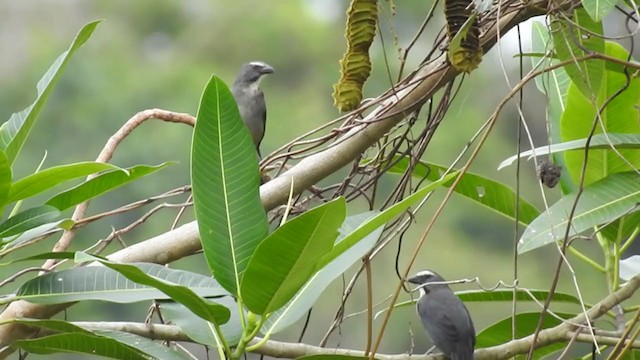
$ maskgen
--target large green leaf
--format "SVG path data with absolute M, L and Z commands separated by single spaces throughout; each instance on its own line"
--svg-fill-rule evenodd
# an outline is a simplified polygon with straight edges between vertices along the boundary
M 463 196 L 503 215 L 515 220 L 515 206 L 517 195 L 512 189 L 501 183 L 479 175 L 467 172 L 456 187 L 454 191 Z M 424 162 L 420 161 L 413 166 L 412 175 L 423 179 L 425 178 L 431 181 L 437 181 L 447 168 L 443 166 L 429 162 Z M 520 197 L 519 204 L 519 222 L 526 225 L 535 219 L 540 213 L 536 208 L 524 199 Z M 392 173 L 404 173 L 410 165 L 408 157 L 404 157 L 388 170 Z M 447 187 L 451 186 L 453 180 L 441 185 Z
M 160 306 L 163 318 L 180 327 L 191 339 L 200 344 L 207 345 L 213 347 L 218 347 L 218 342 L 215 340 L 217 335 L 212 324 L 198 317 L 181 304 L 172 302 L 166 302 L 162 301 Z M 220 326 L 220 330 L 227 344 L 231 346 L 238 344 L 242 334 L 242 325 L 238 311 L 232 311 L 228 322 Z M 237 306 L 236 300 L 229 296 L 220 298 L 216 298 L 216 302 L 230 309 L 235 309 Z
M 634 171 L 624 173 L 616 173 L 585 187 L 577 205 L 569 233 L 570 237 L 598 225 L 608 223 L 631 212 L 639 210 L 637 205 L 640 201 L 640 194 L 639 177 Z M 519 241 L 518 252 L 523 253 L 540 247 L 564 238 L 568 217 L 575 201 L 576 197 L 575 193 L 563 197 L 529 225 Z
M 107 267 L 117 271 L 128 279 L 139 284 L 153 287 L 161 291 L 167 295 L 173 300 L 182 304 L 188 308 L 195 314 L 207 320 L 220 325 L 226 323 L 230 317 L 230 310 L 222 305 L 211 302 L 199 296 L 187 286 L 178 285 L 156 277 L 149 275 L 137 266 L 129 264 L 111 262 L 103 259 L 80 252 L 76 253 L 76 262 L 96 261 Z
M 156 166 L 138 165 L 124 170 L 117 170 L 104 173 L 97 176 L 73 188 L 56 195 L 47 201 L 46 204 L 55 207 L 61 211 L 81 203 L 99 196 L 109 191 L 113 190 L 138 179 L 151 174 L 174 163 L 175 162 L 166 162 Z
M 404 212 L 412 205 L 437 188 L 450 181 L 455 177 L 459 175 L 456 171 L 445 176 L 441 179 L 430 184 L 422 188 L 384 211 L 369 219 L 359 227 L 349 234 L 341 241 L 335 245 L 333 249 L 328 254 L 324 256 L 320 263 L 318 264 L 318 268 L 321 268 L 328 264 L 345 252 L 351 247 L 370 233 L 382 226 L 392 219 Z
M 622 134 L 640 134 L 640 118 L 637 107 L 640 103 L 640 79 L 631 78 L 628 88 L 618 94 L 627 84 L 626 76 L 615 71 L 607 70 L 603 79 L 601 90 L 598 95 L 597 104 L 584 97 L 577 86 L 572 84 L 569 89 L 567 103 L 567 108 L 562 117 L 562 141 L 569 141 L 587 138 L 591 132 L 595 120 L 600 107 L 604 105 L 606 100 L 617 94 L 607 105 L 601 115 L 601 122 L 598 123 L 595 134 L 604 132 Z M 636 149 L 627 149 L 621 148 L 616 152 L 607 148 L 600 150 L 589 150 L 589 154 L 585 177 L 585 185 L 592 183 L 612 173 L 632 170 L 629 164 L 636 168 L 640 167 L 640 152 Z M 583 151 L 577 150 L 564 153 L 567 169 L 574 182 L 578 183 L 581 175 L 585 156 Z M 606 42 L 606 49 L 607 55 L 626 61 L 628 54 L 622 46 L 612 42 Z
M 58 57 L 37 84 L 37 98 L 35 102 L 25 109 L 18 113 L 14 113 L 9 120 L 0 126 L 0 148 L 6 152 L 8 163 L 12 164 L 26 140 L 39 114 L 47 100 L 54 86 L 64 70 L 75 51 L 83 45 L 88 40 L 100 21 L 94 21 L 84 26 L 80 31 L 71 45 L 70 48 Z
M 285 306 L 271 314 L 266 320 L 262 330 L 263 334 L 280 332 L 293 324 L 306 314 L 327 287 L 338 277 L 369 252 L 379 239 L 383 229 L 383 224 L 372 231 L 367 230 L 364 237 L 341 253 L 312 277 Z M 378 212 L 369 212 L 352 216 L 346 219 L 340 230 L 340 234 L 337 245 L 344 241 L 347 237 L 368 224 L 367 220 L 371 219 Z
M 346 203 L 344 198 L 340 197 L 334 200 L 312 209 L 282 225 L 260 243 L 248 264 L 241 285 L 241 293 L 243 301 L 249 310 L 256 314 L 263 315 L 270 313 L 286 304 L 309 279 L 314 274 L 317 265 L 321 258 L 331 250 L 335 241 L 339 234 L 338 230 L 345 219 L 346 213 Z
M 119 168 L 114 165 L 106 163 L 86 162 L 77 163 L 53 167 L 38 172 L 16 181 L 11 186 L 8 197 L 7 203 L 27 198 L 42 192 L 69 180 L 85 176 L 102 171 L 109 170 L 115 170 Z
M 91 300 L 97 300 L 121 303 L 129 303 L 157 299 L 169 299 L 170 296 L 151 286 L 142 285 L 131 280 L 113 269 L 101 266 L 85 266 L 51 273 L 47 273 L 27 281 L 18 289 L 16 297 L 30 302 L 44 304 L 52 304 Z M 200 296 L 205 297 L 223 296 L 229 294 L 214 281 L 211 277 L 182 270 L 170 269 L 158 264 L 146 263 L 129 264 L 138 268 L 147 275 L 170 283 L 187 287 Z
M 38 227 L 51 222 L 58 218 L 60 211 L 53 207 L 45 205 L 25 210 L 11 217 L 4 222 L 0 224 L 0 239 L 4 239 L 11 236 L 23 233 L 24 232 Z
M 250 134 L 242 120 L 231 93 L 225 84 L 218 77 L 213 76 L 205 88 L 201 99 L 192 141 L 191 168 L 191 176 L 194 200 L 194 207 L 205 257 L 217 281 L 232 294 L 238 295 L 243 273 L 258 243 L 268 235 L 268 224 L 265 211 L 262 206 L 259 193 L 260 178 L 256 151 Z
M 512 340 L 512 318 L 508 317 L 488 327 L 480 332 L 476 338 L 476 348 L 485 348 L 503 344 Z M 515 336 L 517 339 L 525 337 L 532 334 L 536 329 L 540 314 L 537 312 L 521 313 L 516 315 L 516 327 Z M 560 343 L 536 349 L 534 353 L 534 358 L 539 359 L 557 350 L 565 347 L 565 344 Z M 550 328 L 561 324 L 562 321 L 550 315 L 546 315 L 542 325 L 542 329 Z M 566 320 L 573 317 L 577 314 L 563 313 L 555 313 Z
M 630 134 L 608 133 L 606 134 L 598 134 L 593 136 L 589 144 L 589 149 L 611 149 L 612 146 L 617 149 L 640 149 L 640 134 Z M 500 163 L 498 170 L 511 165 L 518 158 L 530 157 L 529 159 L 535 156 L 543 156 L 553 153 L 557 153 L 571 150 L 584 149 L 587 143 L 587 138 L 575 140 L 538 147 L 533 150 L 528 150 L 512 156 Z
M 18 340 L 13 343 L 13 347 L 22 349 L 31 353 L 38 354 L 71 353 L 89 354 L 95 356 L 101 356 L 112 359 L 145 360 L 149 359 L 146 355 L 127 345 L 120 343 L 119 341 L 90 333 L 75 333 L 61 333 L 33 339 L 22 340 Z
M 615 7 L 618 2 L 617 0 L 582 0 L 583 7 L 590 16 L 594 22 L 601 22 L 603 18 L 611 12 Z
M 91 331 L 65 321 L 60 320 L 16 319 L 15 322 L 34 327 L 39 327 L 59 332 L 61 336 L 50 338 L 42 342 L 27 342 L 25 347 L 37 349 L 37 353 L 46 354 L 58 352 L 85 353 L 89 355 L 100 355 L 118 358 L 113 356 L 132 356 L 136 358 L 141 355 L 146 359 L 145 354 L 154 358 L 171 360 L 188 359 L 185 354 L 148 339 L 132 334 L 119 331 L 99 330 Z M 54 344 L 50 353 L 44 348 L 48 344 Z M 92 351 L 92 346 L 95 347 L 97 351 Z M 122 357 L 128 359 L 130 357 Z
M 556 57 L 561 61 L 573 61 L 564 68 L 574 84 L 586 98 L 597 98 L 601 84 L 605 65 L 604 60 L 596 59 L 590 59 L 586 61 L 576 61 L 577 58 L 585 56 L 589 52 L 605 53 L 604 39 L 598 34 L 603 34 L 602 23 L 593 21 L 583 8 L 579 8 L 574 11 L 572 19 L 566 19 L 554 16 L 551 21 L 550 26 Z

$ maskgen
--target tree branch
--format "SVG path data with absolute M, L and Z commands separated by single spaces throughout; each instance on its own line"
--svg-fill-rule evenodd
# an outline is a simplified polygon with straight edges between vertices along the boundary
M 268 210 L 285 203 L 289 195 L 290 185 L 295 178 L 294 193 L 298 194 L 357 158 L 362 152 L 372 145 L 406 116 L 419 107 L 442 87 L 457 76 L 458 72 L 449 65 L 443 53 L 440 57 L 422 67 L 405 82 L 411 84 L 402 90 L 388 91 L 392 95 L 363 119 L 363 124 L 344 136 L 339 143 L 302 160 L 286 172 L 260 187 L 263 206 Z M 196 222 L 191 222 L 176 229 L 128 247 L 109 256 L 110 260 L 124 262 L 152 262 L 164 264 L 177 260 L 200 249 L 199 237 Z M 519 23 L 532 17 L 544 14 L 547 4 L 547 0 L 534 0 L 526 8 L 501 16 L 496 24 L 486 30 L 481 40 L 485 54 L 498 40 L 497 34 L 503 35 L 510 29 Z M 8 306 L 0 315 L 0 321 L 16 318 L 48 318 L 73 304 L 42 305 L 29 303 L 25 301 L 16 301 Z M 32 336 L 35 330 L 24 325 L 14 323 L 0 326 L 0 347 L 8 346 L 16 340 Z M 0 354 L 0 359 L 7 357 L 5 348 Z
M 172 325 L 135 323 L 129 322 L 73 322 L 73 324 L 91 330 L 113 330 L 124 331 L 155 340 L 182 341 L 192 341 L 179 327 Z M 303 356 L 323 354 L 328 355 L 343 355 L 364 357 L 366 352 L 358 350 L 327 348 L 298 343 L 292 343 L 269 340 L 262 346 L 252 352 L 279 358 L 295 358 Z M 535 344 L 535 349 L 560 342 L 568 341 L 573 338 L 578 342 L 592 343 L 592 337 L 588 334 L 574 334 L 579 330 L 577 324 L 586 324 L 585 315 L 581 314 L 555 327 L 541 330 Z M 474 360 L 498 360 L 507 359 L 519 354 L 527 354 L 535 338 L 531 335 L 526 337 L 493 347 L 479 349 L 474 352 Z M 629 298 L 640 288 L 640 275 L 633 278 L 623 287 L 608 296 L 587 311 L 589 319 L 593 321 L 604 315 L 615 306 Z M 385 354 L 376 353 L 375 358 L 383 360 L 445 360 L 444 356 L 440 354 L 433 355 Z M 614 346 L 620 340 L 612 336 L 598 336 L 598 344 Z M 630 345 L 634 348 L 640 348 L 640 341 L 635 341 Z M 263 339 L 256 338 L 249 343 L 255 344 Z

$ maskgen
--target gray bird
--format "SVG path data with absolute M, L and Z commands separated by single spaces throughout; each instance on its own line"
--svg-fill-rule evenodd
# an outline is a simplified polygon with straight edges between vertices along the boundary
M 260 155 L 259 146 L 264 136 L 266 121 L 266 106 L 263 92 L 260 90 L 259 85 L 263 75 L 274 73 L 274 69 L 266 63 L 258 61 L 254 61 L 242 65 L 231 90 L 237 104 L 241 116 L 244 122 L 250 131 L 259 157 Z
M 451 290 L 446 284 L 429 284 L 435 282 L 445 282 L 443 278 L 435 272 L 424 269 L 406 281 L 420 286 L 420 297 L 417 302 L 417 311 L 424 327 L 432 339 L 436 347 L 452 360 L 472 360 L 476 341 L 474 326 L 468 311 L 463 303 Z

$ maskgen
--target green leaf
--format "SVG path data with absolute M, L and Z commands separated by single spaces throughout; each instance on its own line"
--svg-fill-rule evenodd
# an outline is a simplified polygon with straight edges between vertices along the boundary
M 463 196 L 503 215 L 515 220 L 515 205 L 517 194 L 509 187 L 501 183 L 479 175 L 467 172 L 456 187 L 454 191 Z M 412 175 L 422 179 L 427 179 L 431 181 L 437 181 L 442 173 L 446 171 L 447 167 L 432 163 L 419 161 L 413 168 Z M 524 199 L 520 198 L 519 204 L 520 208 L 519 215 L 519 222 L 526 225 L 535 219 L 540 213 L 536 208 Z M 404 173 L 408 168 L 410 163 L 408 157 L 404 157 L 388 170 L 391 173 Z M 449 188 L 453 182 L 453 180 L 442 185 Z M 394 162 L 398 159 L 394 158 Z
M 379 239 L 383 229 L 382 225 L 372 231 L 365 231 L 366 236 L 335 258 L 312 277 L 285 306 L 271 314 L 266 320 L 262 330 L 263 334 L 280 332 L 293 324 L 307 313 L 327 287 L 338 277 L 346 271 L 370 251 Z M 337 244 L 343 241 L 351 234 L 366 225 L 366 221 L 372 218 L 378 212 L 368 212 L 348 217 L 341 228 Z
M 95 356 L 101 356 L 114 359 L 141 360 L 149 359 L 142 353 L 134 349 L 115 340 L 96 335 L 89 333 L 61 333 L 34 339 L 22 340 L 18 340 L 13 343 L 14 347 L 36 354 L 51 354 L 63 352 L 89 354 Z
M 76 252 L 47 252 L 45 253 L 41 253 L 21 258 L 10 261 L 4 263 L 0 263 L 0 266 L 4 266 L 16 263 L 27 261 L 41 260 L 56 259 L 73 259 Z
M 406 198 L 390 207 L 381 213 L 369 219 L 361 226 L 355 230 L 334 246 L 334 248 L 324 257 L 318 265 L 319 269 L 330 263 L 352 246 L 376 229 L 385 224 L 390 220 L 407 210 L 409 207 L 432 191 L 458 176 L 457 171 L 447 175 L 441 179 L 430 184 L 422 188 Z
M 79 48 L 88 40 L 100 21 L 94 21 L 84 26 L 78 34 L 68 50 L 58 57 L 37 84 L 37 98 L 35 102 L 27 108 L 18 113 L 14 113 L 9 120 L 0 126 L 0 149 L 4 150 L 9 164 L 12 164 L 26 140 L 39 114 L 47 100 L 54 86 L 66 67 L 70 59 L 78 48 Z
M 634 134 L 628 136 L 634 136 L 640 133 L 640 118 L 637 108 L 640 103 L 640 79 L 631 79 L 628 87 L 624 88 L 627 83 L 626 76 L 614 71 L 607 70 L 596 103 L 583 96 L 576 86 L 570 86 L 568 94 L 567 108 L 562 117 L 562 141 L 568 141 L 587 138 L 590 134 L 599 109 L 609 98 L 613 97 L 601 114 L 601 119 L 596 128 L 595 134 L 603 133 Z M 585 177 L 585 186 L 613 173 L 633 170 L 629 164 L 636 168 L 640 167 L 640 152 L 636 149 L 619 149 L 617 153 L 610 149 L 599 150 L 589 150 L 589 154 Z M 581 175 L 584 161 L 584 151 L 577 150 L 564 153 L 567 170 L 574 182 L 578 183 Z M 606 42 L 606 54 L 619 59 L 626 60 L 628 56 L 627 51 L 621 46 L 612 42 Z
M 583 192 L 577 205 L 569 233 L 569 238 L 595 226 L 608 223 L 631 212 L 639 210 L 637 205 L 640 201 L 640 188 L 638 184 L 639 179 L 637 174 L 632 172 L 613 174 L 584 188 Z M 519 241 L 518 252 L 523 253 L 535 249 L 564 238 L 567 224 L 567 220 L 576 197 L 575 193 L 564 196 L 529 225 Z
M 339 234 L 338 229 L 345 220 L 346 212 L 346 203 L 344 198 L 340 197 L 334 200 L 312 209 L 282 225 L 260 243 L 248 264 L 242 282 L 241 289 L 242 299 L 249 310 L 256 314 L 262 315 L 270 313 L 286 304 L 309 279 L 313 274 L 320 259 L 332 249 L 335 241 Z
M 202 95 L 193 136 L 191 160 L 191 176 L 194 200 L 194 207 L 204 252 L 208 264 L 219 283 L 232 294 L 238 295 L 243 273 L 259 242 L 268 235 L 268 224 L 266 214 L 262 206 L 259 192 L 260 178 L 256 151 L 250 134 L 242 120 L 231 93 L 225 84 L 218 77 L 213 76 L 207 85 Z
M 106 163 L 86 162 L 58 166 L 43 170 L 14 182 L 11 186 L 6 203 L 28 198 L 69 180 L 106 170 L 114 170 L 119 169 L 117 166 Z
M 153 287 L 141 285 L 112 269 L 102 266 L 85 266 L 51 273 L 47 273 L 27 281 L 17 290 L 16 297 L 33 303 L 46 304 L 53 304 L 91 300 L 98 300 L 119 303 L 128 303 L 159 299 L 169 299 L 171 296 Z M 174 270 L 157 264 L 147 263 L 135 263 L 128 266 L 136 267 L 142 272 L 155 279 L 186 287 L 198 295 L 205 297 L 224 296 L 228 293 L 216 283 L 211 277 L 182 270 Z
M 99 258 L 79 251 L 76 255 L 76 262 L 96 261 L 118 272 L 130 280 L 139 284 L 153 287 L 168 295 L 171 299 L 184 305 L 197 315 L 208 321 L 214 322 L 220 325 L 225 323 L 229 320 L 230 314 L 229 309 L 223 306 L 209 301 L 199 296 L 188 287 L 182 285 L 178 285 L 156 277 L 148 275 L 140 268 L 130 264 L 116 263 Z
M 583 8 L 579 8 L 574 11 L 572 22 L 566 19 L 555 17 L 551 20 L 550 27 L 555 50 L 558 60 L 563 61 L 572 60 L 571 64 L 565 65 L 564 68 L 574 84 L 586 98 L 596 98 L 599 92 L 605 67 L 604 60 L 596 59 L 590 59 L 586 61 L 577 61 L 575 60 L 588 54 L 584 51 L 604 53 L 605 49 L 604 40 L 599 34 L 603 34 L 602 23 L 593 21 Z
M 123 344 L 155 359 L 168 360 L 182 360 L 193 359 L 186 354 L 171 347 L 166 346 L 160 342 L 155 342 L 147 338 L 134 334 L 122 331 L 104 330 L 93 330 L 94 333 L 104 338 L 112 339 L 121 344 Z
M 31 241 L 51 232 L 56 228 L 69 230 L 68 229 L 72 228 L 75 223 L 69 219 L 63 219 L 38 226 L 26 231 L 19 235 L 7 241 L 6 246 L 2 249 L 5 250 L 10 249 L 15 247 L 26 242 Z
M 99 196 L 133 181 L 153 173 L 170 165 L 174 164 L 174 162 L 166 162 L 156 166 L 139 165 L 129 168 L 124 171 L 120 170 L 112 171 L 101 174 L 96 177 L 86 181 L 79 185 L 71 189 L 56 195 L 47 201 L 46 204 L 54 207 L 62 211 L 76 205 Z
M 148 339 L 132 334 L 119 331 L 99 330 L 90 331 L 84 328 L 65 321 L 48 319 L 44 320 L 34 319 L 15 319 L 14 322 L 24 324 L 33 327 L 38 327 L 64 333 L 58 335 L 68 335 L 68 337 L 61 337 L 57 339 L 63 342 L 54 345 L 55 352 L 78 352 L 96 355 L 96 352 L 86 352 L 87 348 L 83 345 L 75 346 L 70 340 L 81 340 L 88 341 L 95 346 L 116 345 L 114 348 L 109 350 L 105 349 L 105 353 L 99 353 L 106 356 L 108 350 L 113 354 L 117 353 L 139 355 L 129 350 L 135 349 L 144 354 L 152 356 L 158 359 L 187 359 L 186 355 L 173 349 L 167 347 Z M 28 346 L 35 347 L 44 351 L 43 347 L 44 343 L 29 343 Z M 108 339 L 117 340 L 117 345 L 110 341 Z M 96 339 L 95 336 L 105 338 L 105 340 Z M 45 344 L 54 342 L 48 340 Z
M 22 233 L 40 226 L 51 222 L 60 216 L 60 211 L 53 207 L 44 205 L 25 210 L 11 217 L 4 222 L 0 224 L 0 238 L 4 239 L 11 236 Z
M 476 349 L 495 346 L 503 344 L 512 340 L 512 318 L 508 317 L 488 327 L 479 333 L 476 338 Z M 540 312 L 532 312 L 530 313 L 521 313 L 516 315 L 516 329 L 515 336 L 517 339 L 525 337 L 532 334 L 535 330 L 540 316 Z M 565 347 L 565 344 L 560 343 L 536 349 L 534 358 L 539 359 L 546 355 Z M 544 319 L 542 329 L 550 328 L 561 324 L 562 321 L 548 314 Z M 564 319 L 569 319 L 577 315 L 576 314 L 566 313 L 556 313 L 556 314 Z
M 628 134 L 608 133 L 606 134 L 598 134 L 593 136 L 589 145 L 589 149 L 611 149 L 612 146 L 617 149 L 640 149 L 640 134 Z M 533 150 L 528 150 L 512 156 L 500 163 L 498 170 L 502 169 L 513 164 L 516 159 L 526 157 L 533 158 L 534 153 L 536 157 L 572 150 L 584 149 L 587 142 L 587 138 L 538 147 Z
M 218 343 L 215 339 L 216 335 L 215 330 L 212 324 L 196 316 L 183 305 L 176 303 L 163 301 L 160 306 L 163 318 L 180 327 L 191 339 L 200 344 L 207 345 L 215 348 L 218 347 Z M 219 327 L 228 345 L 231 346 L 238 344 L 242 334 L 242 326 L 238 311 L 231 311 L 230 320 Z M 217 298 L 216 302 L 230 309 L 238 307 L 236 302 L 231 296 L 226 296 L 221 298 Z
M 5 152 L 0 150 L 0 209 L 4 209 L 3 205 L 7 203 L 7 198 L 10 190 L 12 178 L 12 171 L 11 166 Z
M 607 16 L 615 7 L 617 3 L 617 0 L 582 0 L 583 7 L 589 15 L 593 21 L 597 22 L 601 22 L 605 16 Z
M 621 260 L 620 259 L 619 266 L 619 277 L 625 281 L 629 281 L 632 278 L 640 273 L 640 255 L 633 255 L 629 257 Z

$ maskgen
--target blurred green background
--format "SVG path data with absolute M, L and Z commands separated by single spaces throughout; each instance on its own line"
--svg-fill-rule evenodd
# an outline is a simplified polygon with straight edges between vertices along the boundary
M 46 106 L 17 165 L 16 178 L 32 172 L 47 151 L 45 166 L 95 159 L 109 137 L 129 118 L 143 109 L 156 108 L 195 114 L 203 87 L 213 72 L 231 84 L 241 63 L 261 59 L 274 67 L 277 72 L 261 82 L 268 104 L 268 123 L 262 153 L 269 153 L 287 141 L 338 116 L 331 99 L 332 85 L 338 80 L 338 62 L 345 48 L 343 31 L 347 0 L 233 1 L 219 0 L 155 1 L 2 0 L 0 6 L 4 21 L 0 22 L 0 119 L 8 119 L 11 114 L 29 105 L 35 98 L 35 84 L 52 62 L 69 45 L 80 27 L 91 20 L 104 19 L 88 43 L 75 55 Z M 499 279 L 509 283 L 513 276 L 514 223 L 454 195 L 426 242 L 413 269 L 432 268 L 450 279 L 479 277 L 485 286 L 493 286 Z M 479 69 L 466 77 L 459 94 L 426 153 L 425 160 L 447 164 L 456 157 L 471 136 L 488 117 L 509 88 L 500 64 L 501 56 L 512 85 L 518 80 L 517 37 L 513 31 L 485 57 Z M 136 130 L 120 147 L 112 160 L 116 165 L 155 164 L 174 159 L 180 163 L 92 203 L 88 214 L 94 214 L 189 183 L 190 127 L 152 120 Z M 408 44 L 433 3 L 429 1 L 392 2 L 380 1 L 384 48 L 378 35 L 371 51 L 375 71 L 365 87 L 365 96 L 375 96 L 390 87 L 385 62 L 397 78 L 398 48 Z M 498 172 L 497 165 L 516 151 L 517 108 L 511 105 L 503 111 L 499 123 L 472 170 L 515 187 L 515 166 Z M 429 344 L 412 308 L 395 311 L 380 350 L 385 353 L 408 352 L 414 342 L 414 352 L 424 352 Z M 547 289 L 559 255 L 552 246 L 519 257 L 520 286 Z M 132 306 L 93 303 L 76 305 L 65 314 L 68 319 L 88 320 L 115 319 L 143 321 L 147 304 Z M 314 309 L 304 341 L 315 345 L 322 338 L 339 304 L 343 283 L 337 280 Z M 389 297 L 398 282 L 393 265 L 397 247 L 397 239 L 373 262 L 375 303 Z M 133 222 L 152 207 L 110 218 L 82 229 L 72 250 L 80 249 Z M 526 87 L 524 113 L 537 145 L 546 144 L 544 98 L 533 86 Z M 340 330 L 332 336 L 328 346 L 364 348 L 366 330 L 364 316 L 347 319 Z M 164 210 L 122 238 L 125 243 L 132 244 L 167 231 L 175 216 L 175 210 Z M 605 281 L 599 274 L 571 258 L 585 300 L 593 303 L 605 295 Z M 478 331 L 510 314 L 511 303 L 468 304 Z M 403 270 L 421 232 L 442 194 L 437 194 L 421 213 L 411 231 L 404 237 L 400 261 Z M 439 15 L 409 55 L 407 69 L 412 69 L 424 58 L 443 22 Z M 522 164 L 522 192 L 530 202 L 543 207 L 531 161 Z M 347 314 L 365 309 L 365 288 L 360 281 L 347 305 Z M 173 265 L 201 272 L 207 271 L 200 254 Z M 576 290 L 568 271 L 563 272 L 560 290 L 575 294 Z M 274 339 L 296 341 L 302 323 Z M 585 241 L 577 246 L 589 254 L 597 254 L 596 245 Z M 526 52 L 528 48 L 529 25 L 521 27 Z M 550 203 L 559 196 L 559 189 L 546 190 Z M 389 190 L 397 179 L 392 174 L 382 182 Z M 40 245 L 40 251 L 52 248 L 53 238 Z M 1 279 L 11 274 L 17 268 L 2 268 Z M 454 289 L 478 289 L 472 283 Z M 577 311 L 573 308 L 554 307 L 558 310 Z M 521 305 L 520 309 L 536 309 L 531 305 Z M 118 244 L 112 244 L 109 251 L 117 251 Z M 191 211 L 183 222 L 192 220 Z

